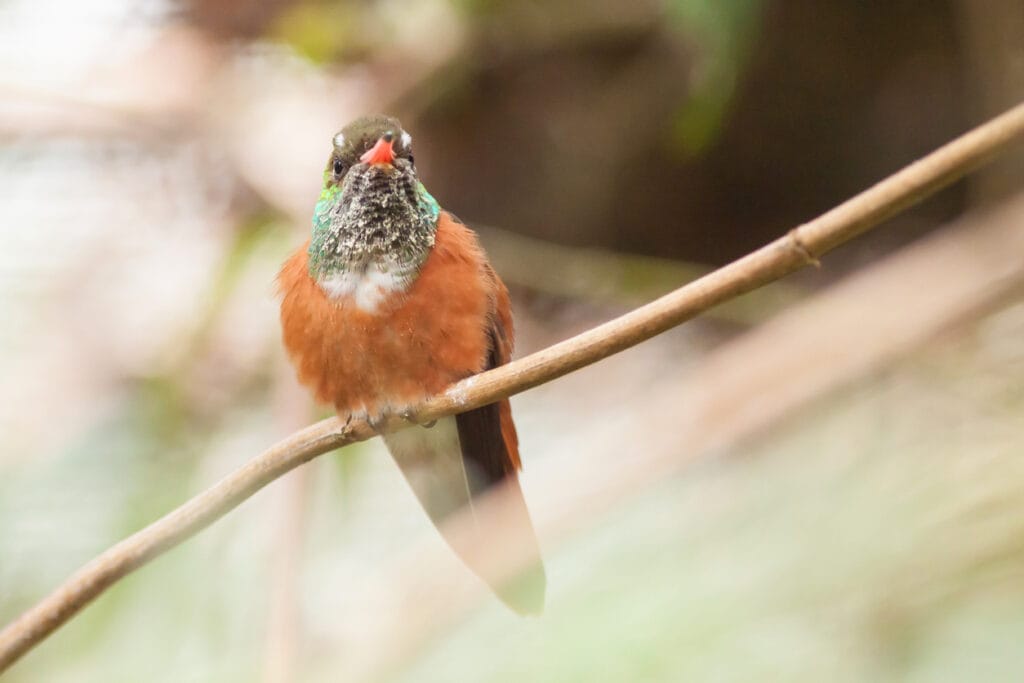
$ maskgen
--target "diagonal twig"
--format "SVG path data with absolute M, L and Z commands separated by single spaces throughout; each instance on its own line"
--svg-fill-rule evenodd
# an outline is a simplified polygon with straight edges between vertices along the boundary
M 821 216 L 748 255 L 627 314 L 519 360 L 462 381 L 423 405 L 415 417 L 424 422 L 487 404 L 547 382 L 634 346 L 712 307 L 817 261 L 821 255 L 867 230 L 964 175 L 1024 136 L 1024 104 L 1019 105 L 937 150 Z M 315 457 L 336 448 L 377 434 L 365 421 L 342 422 L 333 417 L 296 432 L 167 515 L 110 548 L 75 573 L 58 588 L 0 632 L 0 669 L 1 673 L 119 579 L 203 529 L 275 479 Z M 380 431 L 391 431 L 406 425 L 403 419 L 395 417 Z

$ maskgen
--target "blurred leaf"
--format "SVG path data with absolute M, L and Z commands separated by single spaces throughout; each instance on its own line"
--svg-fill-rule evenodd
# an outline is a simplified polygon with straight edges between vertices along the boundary
M 680 111 L 675 124 L 674 137 L 680 151 L 689 156 L 699 155 L 715 141 L 728 110 L 729 105 L 746 66 L 753 42 L 756 37 L 763 0 L 727 0 L 720 2 L 709 0 L 672 0 L 669 4 L 671 15 L 679 29 L 696 43 L 698 50 L 697 68 L 691 95 Z
M 277 21 L 272 33 L 278 39 L 289 44 L 300 54 L 317 64 L 322 64 L 335 60 L 343 51 L 361 43 L 356 40 L 358 23 L 357 9 L 348 3 L 300 2 L 289 7 Z

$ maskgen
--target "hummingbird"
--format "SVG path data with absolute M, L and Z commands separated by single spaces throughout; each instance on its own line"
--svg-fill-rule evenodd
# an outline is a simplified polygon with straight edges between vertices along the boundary
M 356 119 L 334 136 L 320 195 L 314 207 L 311 238 L 285 261 L 278 278 L 283 343 L 301 383 L 310 388 L 319 402 L 332 405 L 342 419 L 365 419 L 375 426 L 393 415 L 414 415 L 416 406 L 460 380 L 510 361 L 513 350 L 514 333 L 509 292 L 490 264 L 473 231 L 437 203 L 417 176 L 410 135 L 395 118 L 378 115 Z M 543 608 L 546 581 L 539 548 L 517 475 L 521 467 L 517 435 L 508 399 L 459 414 L 383 435 L 384 442 L 428 516 L 467 566 L 488 583 L 502 601 L 520 614 L 538 614 Z M 473 533 L 453 534 L 444 523 L 458 513 L 472 511 L 482 495 L 501 485 L 503 492 L 499 526 L 471 514 Z M 496 580 L 486 558 L 511 542 L 529 554 L 525 571 Z

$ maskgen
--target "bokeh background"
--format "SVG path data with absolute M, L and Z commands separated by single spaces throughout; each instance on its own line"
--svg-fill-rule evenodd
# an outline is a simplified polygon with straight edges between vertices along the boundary
M 279 343 L 273 280 L 279 263 L 304 239 L 333 133 L 352 117 L 377 110 L 397 115 L 413 134 L 421 177 L 442 204 L 476 227 L 514 296 L 521 356 L 627 310 L 806 221 L 1024 97 L 1024 6 L 1017 0 L 897 0 L 883 4 L 800 0 L 379 0 L 3 0 L 0 4 L 0 622 L 8 622 L 101 550 L 160 516 L 293 430 L 325 414 L 295 384 Z M 526 466 L 523 482 L 547 559 L 550 597 L 543 619 L 519 619 L 504 609 L 449 553 L 376 440 L 319 459 L 275 483 L 197 537 L 122 582 L 13 668 L 4 681 L 951 681 L 1024 679 L 1024 156 L 1019 149 L 798 275 L 767 287 L 628 352 L 513 399 Z

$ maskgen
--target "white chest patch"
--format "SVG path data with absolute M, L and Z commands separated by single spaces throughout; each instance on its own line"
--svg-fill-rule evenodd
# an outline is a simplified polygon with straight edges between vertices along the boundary
M 412 280 L 408 268 L 404 268 L 398 264 L 371 262 L 363 268 L 340 272 L 320 279 L 317 283 L 331 299 L 351 298 L 359 309 L 368 313 L 376 313 L 380 303 L 393 294 L 406 291 Z

